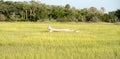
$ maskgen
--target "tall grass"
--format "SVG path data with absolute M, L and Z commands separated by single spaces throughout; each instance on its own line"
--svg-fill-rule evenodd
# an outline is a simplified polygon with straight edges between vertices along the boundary
M 0 59 L 120 59 L 120 25 L 109 24 L 105 23 L 84 23 L 43 23 L 21 22 L 12 23 L 8 22 L 1 22 L 0 25 Z M 51 27 L 60 28 L 68 28 L 76 30 L 80 30 L 81 31 L 77 33 L 75 32 L 57 32 L 49 33 L 47 27 L 49 25 L 53 26 Z

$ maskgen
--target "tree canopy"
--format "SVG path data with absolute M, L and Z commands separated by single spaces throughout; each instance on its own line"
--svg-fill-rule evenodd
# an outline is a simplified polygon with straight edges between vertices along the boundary
M 1 0 L 0 3 L 0 20 L 5 21 L 31 21 L 35 22 L 40 21 L 54 21 L 58 22 L 56 21 L 61 22 L 120 22 L 120 9 L 116 10 L 117 11 L 112 11 L 108 13 L 103 13 L 105 12 L 105 8 L 103 7 L 99 8 L 101 9 L 99 10 L 95 7 L 91 6 L 90 8 L 77 9 L 74 7 L 72 7 L 68 4 L 67 4 L 64 6 L 63 6 L 47 5 L 40 2 L 35 2 L 37 1 L 32 0 L 29 2 L 21 2 L 5 1 Z

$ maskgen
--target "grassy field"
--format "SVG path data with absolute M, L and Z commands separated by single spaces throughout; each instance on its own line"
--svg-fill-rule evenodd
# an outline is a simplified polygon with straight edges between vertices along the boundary
M 0 25 L 0 59 L 120 59 L 120 25 L 109 24 L 107 23 L 43 23 L 21 22 L 12 23 L 10 22 L 1 22 Z M 80 30 L 81 31 L 77 33 L 75 32 L 55 32 L 51 33 L 47 31 L 49 30 L 47 29 L 48 25 L 51 25 L 52 27 L 59 28 L 68 28 L 76 30 Z

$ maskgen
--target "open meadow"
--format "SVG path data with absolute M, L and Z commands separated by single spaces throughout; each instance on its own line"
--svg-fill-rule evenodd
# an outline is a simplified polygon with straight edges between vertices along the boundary
M 111 23 L 60 23 L 38 22 L 0 22 L 0 59 L 120 59 L 120 25 L 116 25 Z M 48 25 L 50 25 L 55 28 L 67 28 L 77 30 L 81 31 L 79 32 L 51 32 L 53 33 L 48 32 L 48 28 L 47 30 Z

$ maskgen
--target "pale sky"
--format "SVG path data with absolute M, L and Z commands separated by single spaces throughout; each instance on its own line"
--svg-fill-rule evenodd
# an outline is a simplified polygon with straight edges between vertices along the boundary
M 107 13 L 108 11 L 114 11 L 118 9 L 120 9 L 120 0 L 38 0 L 38 1 L 41 1 L 41 3 L 44 3 L 49 5 L 62 5 L 62 6 L 65 6 L 66 4 L 70 4 L 72 7 L 76 7 L 77 9 L 82 9 L 82 8 L 90 8 L 91 6 L 96 7 L 97 9 L 100 9 L 101 7 L 104 7 L 106 10 Z M 31 1 L 31 0 L 4 0 L 4 1 Z M 37 0 L 36 1 L 37 1 Z

